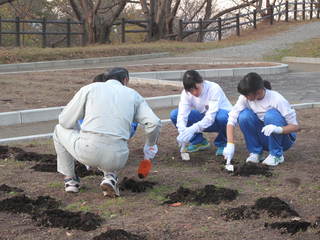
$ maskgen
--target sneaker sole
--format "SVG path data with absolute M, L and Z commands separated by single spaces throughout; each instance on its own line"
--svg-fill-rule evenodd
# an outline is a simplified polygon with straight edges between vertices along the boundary
M 101 184 L 100 187 L 102 191 L 104 196 L 106 197 L 115 198 L 120 196 L 118 195 L 117 195 L 115 191 L 112 186 L 111 186 L 107 184 Z
M 78 187 L 70 186 L 68 187 L 66 187 L 65 190 L 66 192 L 71 193 L 78 193 L 79 192 L 79 188 Z
M 209 146 L 206 146 L 200 147 L 194 150 L 188 150 L 185 152 L 191 153 L 200 151 L 205 150 L 210 148 L 210 144 Z

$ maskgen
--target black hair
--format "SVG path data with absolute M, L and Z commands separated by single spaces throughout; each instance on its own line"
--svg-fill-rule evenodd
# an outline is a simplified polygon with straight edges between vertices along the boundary
M 127 78 L 129 79 L 129 73 L 127 69 L 119 67 L 115 67 L 117 68 L 113 68 L 109 71 L 105 73 L 103 78 L 105 82 L 106 81 L 112 79 L 120 81 L 123 85 L 124 83 L 124 79 Z
M 271 90 L 271 83 L 268 81 L 263 80 L 260 75 L 254 72 L 251 72 L 244 76 L 240 81 L 237 88 L 239 93 L 245 96 L 249 95 L 250 94 L 254 94 L 260 89 L 266 88 L 267 89 Z
M 184 88 L 186 91 L 190 91 L 192 89 L 197 89 L 196 84 L 204 82 L 203 81 L 203 79 L 201 75 L 195 70 L 189 70 L 185 72 L 183 76 L 183 84 Z
M 103 73 L 102 74 L 98 74 L 98 75 L 94 77 L 93 82 L 105 82 L 106 81 L 104 76 L 106 75 Z

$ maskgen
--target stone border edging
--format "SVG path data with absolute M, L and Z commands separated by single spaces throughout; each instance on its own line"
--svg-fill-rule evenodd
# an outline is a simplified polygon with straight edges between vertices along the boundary
M 40 122 L 45 121 L 49 121 L 58 119 L 59 114 L 61 113 L 64 107 L 60 106 L 61 107 L 55 107 L 35 109 L 18 111 L 0 113 L 0 126 L 7 126 L 21 124 Z M 164 96 L 145 98 L 151 108 L 155 109 L 158 108 L 169 107 L 178 105 L 180 99 L 180 95 L 171 95 L 167 96 Z
M 86 64 L 90 65 L 97 64 L 115 62 L 121 62 L 131 60 L 140 60 L 154 58 L 167 57 L 171 55 L 167 51 L 162 53 L 143 54 L 139 55 L 120 56 L 108 57 L 95 58 L 81 59 L 62 60 L 54 61 L 32 62 L 28 63 L 10 64 L 0 64 L 0 72 L 8 71 L 8 73 L 14 71 L 19 71 L 38 70 L 42 68 L 60 67 L 64 67 L 68 66 L 72 67 L 77 66 L 82 64 Z
M 28 136 L 15 137 L 13 138 L 0 139 L 0 144 L 7 144 L 12 142 L 21 141 L 33 140 L 42 139 L 47 139 L 52 138 L 53 133 L 46 133 L 48 134 L 43 134 Z M 296 109 L 301 109 L 316 108 L 320 107 L 320 102 L 311 102 L 313 103 L 309 103 L 293 104 L 292 107 L 294 107 Z M 171 120 L 169 119 L 160 120 L 162 124 L 167 124 L 171 122 Z
M 203 69 L 197 70 L 204 78 L 217 77 L 230 77 L 243 76 L 250 72 L 255 72 L 262 75 L 279 74 L 288 72 L 288 65 L 281 63 L 275 63 L 274 62 L 275 66 L 257 67 L 245 67 L 235 68 L 213 69 Z M 139 72 L 131 73 L 129 77 L 134 77 L 152 79 L 162 80 L 175 79 L 182 79 L 185 70 L 178 70 L 174 71 L 165 71 L 143 72 Z M 252 63 L 254 62 L 228 62 L 228 64 L 239 64 Z M 219 64 L 223 64 L 223 62 L 219 62 Z M 253 63 L 259 63 L 258 61 Z
M 320 58 L 303 57 L 293 57 L 287 56 L 289 57 L 284 57 L 283 56 L 282 61 L 287 62 L 295 63 L 299 63 L 316 64 L 320 64 Z

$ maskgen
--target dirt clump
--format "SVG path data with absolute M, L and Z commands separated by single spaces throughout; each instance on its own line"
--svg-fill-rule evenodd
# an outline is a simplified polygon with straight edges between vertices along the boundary
M 291 235 L 293 235 L 298 232 L 301 231 L 306 231 L 311 224 L 310 222 L 294 220 L 293 221 L 285 222 L 266 223 L 265 224 L 264 226 L 267 228 L 278 229 L 280 229 L 281 233 L 291 233 Z
M 299 215 L 296 211 L 291 208 L 287 203 L 280 199 L 276 197 L 269 197 L 265 198 L 261 198 L 255 201 L 255 208 L 258 210 L 264 210 L 268 212 L 269 216 L 273 217 L 275 216 L 284 218 L 289 217 L 298 217 Z
M 232 208 L 228 209 L 223 213 L 221 215 L 224 219 L 226 221 L 238 220 L 249 219 L 258 219 L 260 216 L 259 212 L 252 206 L 247 206 L 243 205 L 241 206 L 236 208 Z
M 15 155 L 15 160 L 18 161 L 28 161 L 45 162 L 52 162 L 56 161 L 56 155 L 50 154 L 40 154 L 33 152 L 27 152 L 23 151 Z
M 1 201 L 0 202 L 0 211 L 3 211 L 15 213 L 22 213 L 33 214 L 40 211 L 44 209 L 52 209 L 57 207 L 60 205 L 59 202 L 52 198 L 48 196 L 40 196 L 36 199 L 35 200 L 31 199 L 25 195 L 19 195 L 21 196 L 17 196 L 10 198 L 5 199 Z
M 270 171 L 270 170 L 269 166 L 261 164 L 251 163 L 244 163 L 246 164 L 236 165 L 233 174 L 235 176 L 244 176 L 248 177 L 251 175 L 262 175 L 268 177 L 272 176 L 272 174 Z
M 16 147 L 10 147 L 6 145 L 0 145 L 0 159 L 4 159 L 8 158 L 12 156 L 15 156 L 16 154 L 24 152 L 24 150 L 20 148 Z
M 33 215 L 32 219 L 37 222 L 37 225 L 48 227 L 57 227 L 69 229 L 76 229 L 85 231 L 89 231 L 94 230 L 101 225 L 103 220 L 100 216 L 93 213 L 87 212 L 74 212 L 66 211 L 58 209 L 50 209 L 42 212 L 38 214 Z
M 146 240 L 146 238 L 141 236 L 130 233 L 122 229 L 114 229 L 103 233 L 93 238 L 92 240 Z
M 144 181 L 136 181 L 135 179 L 131 178 L 124 177 L 124 179 L 120 182 L 119 186 L 121 190 L 129 190 L 133 192 L 144 192 L 148 189 L 146 188 L 153 188 L 153 186 L 157 184 L 156 182 Z
M 13 192 L 23 192 L 23 190 L 19 188 L 13 187 L 11 187 L 5 184 L 1 184 L 3 185 L 0 185 L 0 191 L 8 193 Z
M 103 176 L 103 172 L 97 169 L 93 169 L 87 170 L 86 166 L 76 161 L 75 168 L 76 175 L 82 178 L 83 177 L 96 175 L 97 176 Z M 35 165 L 32 167 L 30 168 L 36 171 L 45 172 L 57 172 L 57 166 L 56 162 L 54 163 L 39 163 Z
M 166 201 L 165 200 L 164 204 L 170 204 L 178 202 L 193 202 L 199 204 L 219 204 L 223 201 L 231 201 L 235 199 L 238 195 L 239 194 L 237 190 L 230 189 L 224 188 L 220 188 L 213 185 L 206 185 L 204 188 L 195 190 L 191 190 L 187 188 L 185 188 L 181 186 L 177 191 L 165 196 L 170 199 Z

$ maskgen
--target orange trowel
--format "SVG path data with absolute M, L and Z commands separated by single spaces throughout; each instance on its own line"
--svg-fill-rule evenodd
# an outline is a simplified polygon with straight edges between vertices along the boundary
M 142 179 L 147 177 L 147 176 L 151 170 L 152 166 L 152 161 L 148 159 L 145 159 L 141 161 L 139 165 L 138 172 L 138 177 Z

